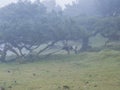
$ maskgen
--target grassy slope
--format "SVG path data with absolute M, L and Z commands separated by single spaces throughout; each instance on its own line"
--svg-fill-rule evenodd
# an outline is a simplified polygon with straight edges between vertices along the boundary
M 120 52 L 116 51 L 112 51 L 106 50 L 107 51 L 103 51 L 96 53 L 83 53 L 79 55 L 69 55 L 71 56 L 63 55 L 53 56 L 48 59 L 44 60 L 41 60 L 38 62 L 23 64 L 14 64 L 16 63 L 8 64 L 0 64 L 0 86 L 6 87 L 6 90 L 70 90 L 68 89 L 73 90 L 120 90 Z

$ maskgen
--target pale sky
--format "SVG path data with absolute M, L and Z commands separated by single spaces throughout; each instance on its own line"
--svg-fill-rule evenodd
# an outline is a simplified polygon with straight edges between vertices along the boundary
M 72 1 L 76 1 L 74 0 L 56 0 L 57 4 L 63 7 L 64 9 L 64 4 L 66 4 L 70 3 L 71 5 Z M 16 0 L 0 0 L 0 7 L 2 7 L 12 2 L 16 2 Z M 43 1 L 45 0 L 40 0 Z M 35 0 L 31 0 L 33 1 Z

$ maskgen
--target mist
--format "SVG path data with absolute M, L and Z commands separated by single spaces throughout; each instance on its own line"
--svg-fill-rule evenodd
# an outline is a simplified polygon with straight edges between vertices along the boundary
M 0 1 L 0 90 L 114 90 L 120 90 L 120 69 L 120 33 L 120 0 L 40 0 L 19 0 L 15 1 L 9 0 Z

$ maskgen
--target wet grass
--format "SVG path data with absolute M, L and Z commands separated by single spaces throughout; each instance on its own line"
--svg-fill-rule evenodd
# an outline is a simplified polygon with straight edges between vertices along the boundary
M 97 52 L 90 52 L 82 53 L 78 55 L 69 55 L 71 56 L 65 55 L 55 55 L 50 57 L 46 59 L 42 59 L 39 61 L 35 61 L 37 62 L 23 64 L 13 63 L 9 63 L 5 64 L 1 63 L 0 66 L 0 86 L 5 88 L 5 90 L 120 90 L 120 53 L 119 51 L 107 50 L 103 50 L 105 51 Z

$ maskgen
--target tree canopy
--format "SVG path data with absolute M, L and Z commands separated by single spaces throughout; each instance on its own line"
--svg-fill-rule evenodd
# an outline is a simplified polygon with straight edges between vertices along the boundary
M 74 51 L 76 53 L 87 51 L 93 48 L 90 45 L 90 37 L 94 38 L 97 34 L 99 34 L 103 37 L 108 39 L 110 41 L 119 41 L 120 39 L 120 27 L 119 6 L 119 0 L 109 0 L 111 1 L 105 0 L 97 0 L 98 5 L 97 9 L 101 10 L 98 14 L 95 10 L 96 9 L 89 8 L 91 11 L 87 10 L 88 9 L 89 5 L 87 6 L 85 11 L 81 9 L 82 10 L 78 9 L 81 8 L 81 2 L 72 4 L 72 6 L 68 5 L 64 11 L 57 12 L 54 10 L 48 13 L 46 8 L 42 3 L 37 0 L 33 3 L 28 0 L 20 0 L 16 3 L 14 3 L 9 5 L 2 8 L 0 8 L 0 56 L 1 54 L 0 62 L 4 62 L 8 61 L 6 59 L 8 52 L 9 51 L 16 55 L 16 58 L 31 56 L 33 55 L 38 56 L 43 54 L 43 52 L 47 51 L 47 54 L 45 53 L 46 56 L 50 55 L 56 52 L 60 50 L 64 50 L 68 52 L 69 55 L 70 50 Z M 74 44 L 69 44 L 70 41 L 74 42 Z M 76 43 L 80 43 L 81 45 L 80 46 L 75 44 Z M 92 1 L 90 5 L 93 5 L 93 1 Z M 75 13 L 74 15 L 70 15 L 70 14 Z M 56 50 L 55 46 L 56 48 L 57 46 L 57 51 Z M 50 51 L 48 50 L 53 49 Z

